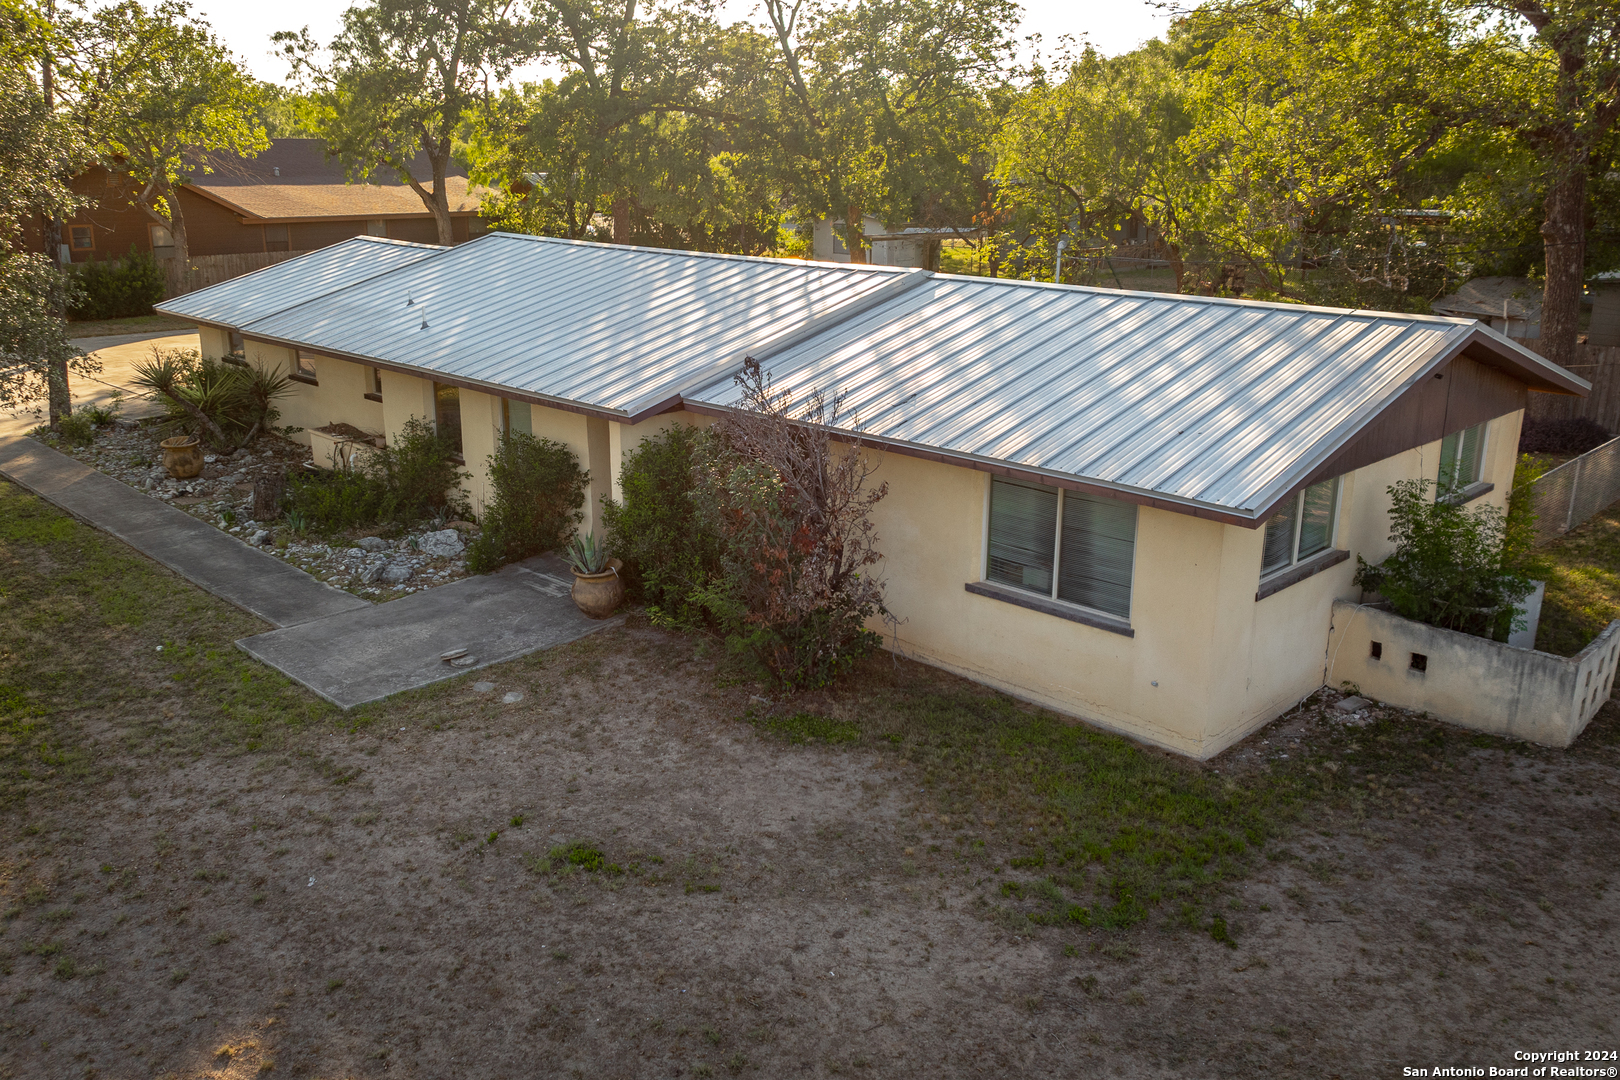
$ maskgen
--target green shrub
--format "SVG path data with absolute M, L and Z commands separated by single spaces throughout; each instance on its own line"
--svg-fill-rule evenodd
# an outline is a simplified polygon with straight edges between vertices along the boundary
M 663 433 L 645 439 L 627 456 L 621 471 L 622 502 L 610 501 L 603 507 L 608 549 L 624 562 L 627 593 L 645 602 L 655 620 L 665 625 L 691 628 L 705 623 L 705 612 L 695 595 L 720 568 L 720 540 L 699 515 L 693 497 L 696 486 L 696 467 L 706 435 L 702 430 L 678 424 Z
M 1513 561 L 1515 545 L 1509 545 L 1508 519 L 1499 508 L 1486 505 L 1471 511 L 1453 500 L 1432 498 L 1430 480 L 1405 480 L 1387 489 L 1392 498 L 1390 537 L 1397 549 L 1379 565 L 1368 564 L 1359 556 L 1354 585 L 1383 595 L 1400 616 L 1447 629 L 1503 641 L 1516 626 L 1513 607 L 1534 588 Z
M 91 417 L 81 411 L 60 418 L 57 425 L 57 431 L 60 439 L 67 444 L 73 446 L 89 446 L 94 442 L 95 425 Z
M 72 272 L 79 288 L 78 300 L 68 310 L 69 318 L 76 320 L 99 320 L 150 315 L 154 304 L 163 299 L 165 288 L 164 274 L 151 252 L 140 252 L 133 249 L 121 259 L 98 260 L 74 265 Z
M 423 418 L 412 417 L 387 446 L 361 453 L 349 471 L 303 472 L 289 478 L 288 509 L 301 515 L 308 527 L 325 532 L 380 523 L 408 525 L 433 516 L 470 515 L 455 486 L 467 475 L 455 461 L 453 445 Z
M 273 402 L 288 393 L 291 384 L 279 370 L 227 364 L 203 356 L 196 349 L 160 349 L 154 346 L 152 360 L 135 363 L 133 382 L 160 395 L 167 413 L 163 426 L 165 434 L 181 433 L 196 436 L 215 449 L 226 452 L 251 444 L 259 435 L 269 430 L 280 415 Z
M 520 432 L 505 432 L 498 440 L 495 453 L 488 458 L 488 473 L 493 496 L 484 511 L 481 534 L 470 544 L 467 559 L 470 570 L 485 574 L 505 564 L 554 549 L 564 542 L 580 521 L 589 479 L 571 449 L 561 443 Z

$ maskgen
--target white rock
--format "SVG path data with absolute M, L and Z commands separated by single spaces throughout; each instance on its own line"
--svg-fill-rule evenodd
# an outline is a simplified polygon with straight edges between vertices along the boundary
M 385 583 L 395 585 L 402 584 L 410 578 L 413 570 L 410 566 L 396 563 L 388 565 L 380 572 L 380 580 Z
M 368 552 L 376 553 L 385 550 L 388 546 L 387 542 L 379 537 L 373 536 L 361 537 L 357 542 L 358 546 Z
M 426 533 L 418 541 L 419 550 L 428 556 L 444 558 L 459 556 L 463 551 L 464 545 L 458 532 L 452 528 L 439 531 Z
M 1368 700 L 1359 696 L 1351 696 L 1340 700 L 1333 706 L 1336 710 L 1346 713 L 1358 712 L 1372 703 Z

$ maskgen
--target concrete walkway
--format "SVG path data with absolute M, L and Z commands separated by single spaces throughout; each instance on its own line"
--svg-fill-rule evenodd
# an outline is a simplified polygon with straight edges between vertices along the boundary
M 467 578 L 378 605 L 328 585 L 301 570 L 191 516 L 30 439 L 0 439 L 0 474 L 89 524 L 120 539 L 204 589 L 265 620 L 278 629 L 237 641 L 240 648 L 344 709 L 568 642 L 621 622 L 622 618 L 593 621 L 580 613 L 571 598 L 572 576 L 564 562 L 544 555 L 505 567 L 493 575 Z M 442 653 L 465 649 L 459 665 L 442 660 Z
M 166 330 L 133 334 L 70 339 L 74 344 L 101 361 L 102 369 L 99 375 L 87 378 L 70 376 L 69 387 L 74 410 L 90 405 L 109 405 L 116 393 L 123 402 L 122 416 L 133 419 L 164 414 L 164 408 L 133 383 L 134 364 L 151 358 L 153 348 L 199 348 L 199 335 L 195 332 Z M 46 417 L 26 410 L 15 413 L 0 413 L 0 438 L 22 435 L 45 421 Z
M 356 596 L 323 583 L 303 571 L 197 519 L 31 439 L 0 439 L 0 474 L 58 506 L 74 516 L 114 536 L 201 587 L 278 627 L 292 626 L 373 605 Z
M 552 556 L 541 556 L 504 567 L 493 575 L 469 577 L 382 604 L 240 640 L 239 647 L 341 707 L 348 708 L 574 640 L 622 621 L 622 616 L 599 621 L 586 618 L 571 600 L 572 576 L 564 562 Z M 466 650 L 458 665 L 441 658 L 443 653 Z

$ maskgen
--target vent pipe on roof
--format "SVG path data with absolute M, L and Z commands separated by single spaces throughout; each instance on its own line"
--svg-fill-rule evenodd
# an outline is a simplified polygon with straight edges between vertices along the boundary
M 1066 237 L 1058 239 L 1056 247 L 1056 254 L 1054 268 L 1054 283 L 1061 283 L 1061 263 L 1064 251 L 1068 245 L 1068 239 Z

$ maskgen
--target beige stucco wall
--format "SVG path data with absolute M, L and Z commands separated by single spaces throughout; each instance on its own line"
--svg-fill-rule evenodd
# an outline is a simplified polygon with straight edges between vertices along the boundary
M 1333 607 L 1333 629 L 1329 641 L 1330 681 L 1349 684 L 1365 696 L 1427 713 L 1464 727 L 1557 747 L 1569 747 L 1609 696 L 1620 651 L 1620 621 L 1614 622 L 1577 657 L 1564 658 L 1409 621 L 1388 611 L 1340 600 Z M 1425 656 L 1425 670 L 1412 668 L 1412 654 Z M 1381 644 L 1381 656 L 1373 659 L 1370 646 L 1375 640 Z
M 366 398 L 369 367 L 324 357 L 317 361 L 317 385 L 295 380 L 290 382 L 288 394 L 276 402 L 281 415 L 280 425 L 304 429 L 290 437 L 309 446 L 309 431 L 333 423 L 347 423 L 368 432 L 383 432 L 385 405 Z M 243 345 L 247 361 L 263 368 L 279 368 L 283 374 L 296 369 L 293 350 L 248 339 Z
M 209 359 L 220 360 L 230 353 L 228 332 L 215 327 L 207 326 L 198 326 L 199 340 L 199 350 L 202 356 Z

